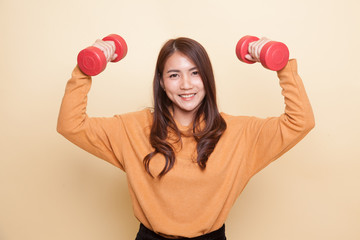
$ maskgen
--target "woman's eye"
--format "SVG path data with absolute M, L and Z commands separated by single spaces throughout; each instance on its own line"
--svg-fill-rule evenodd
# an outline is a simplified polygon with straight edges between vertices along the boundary
M 172 78 L 176 78 L 180 75 L 176 74 L 172 74 L 168 77 Z
M 192 72 L 193 75 L 197 76 L 198 75 L 198 71 L 196 71 Z

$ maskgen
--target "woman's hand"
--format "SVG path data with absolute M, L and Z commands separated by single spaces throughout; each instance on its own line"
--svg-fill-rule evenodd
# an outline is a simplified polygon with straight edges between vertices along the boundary
M 262 37 L 262 38 L 257 41 L 256 41 L 249 43 L 248 51 L 250 53 L 244 56 L 248 60 L 255 62 L 260 62 L 260 53 L 263 46 L 267 43 L 271 41 L 271 40 L 265 37 Z
M 104 54 L 106 58 L 107 62 L 111 61 L 115 59 L 116 59 L 117 55 L 115 52 L 116 46 L 115 48 L 115 43 L 112 41 L 105 41 L 98 39 L 92 46 L 99 48 Z

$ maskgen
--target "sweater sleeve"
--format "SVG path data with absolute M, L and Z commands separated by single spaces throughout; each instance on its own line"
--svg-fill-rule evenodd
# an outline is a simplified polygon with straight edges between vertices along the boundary
M 285 68 L 277 72 L 280 82 L 285 103 L 285 111 L 281 116 L 264 119 L 254 118 L 248 123 L 249 125 L 247 129 L 251 132 L 252 140 L 250 144 L 248 155 L 251 160 L 248 163 L 249 172 L 251 176 L 255 174 L 276 159 L 286 152 L 306 136 L 309 131 L 315 126 L 314 115 L 302 81 L 297 71 L 297 63 L 295 59 L 291 59 L 288 63 Z
M 125 167 L 121 156 L 118 152 L 119 146 L 115 145 L 112 145 L 112 142 L 119 142 L 111 139 L 117 139 L 119 134 L 123 134 L 124 130 L 123 124 L 120 116 L 116 116 L 107 118 L 91 118 L 86 114 L 87 100 L 87 95 L 90 89 L 92 78 L 83 74 L 80 69 L 77 67 L 73 70 L 71 79 L 67 83 L 58 118 L 57 131 L 67 139 L 81 148 L 98 157 L 107 161 L 123 170 Z

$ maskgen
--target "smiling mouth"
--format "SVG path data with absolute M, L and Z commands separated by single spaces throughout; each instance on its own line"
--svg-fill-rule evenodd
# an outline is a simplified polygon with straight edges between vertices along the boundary
M 196 93 L 192 93 L 194 94 L 188 94 L 184 95 L 186 94 L 182 95 L 178 95 L 182 98 L 190 98 L 196 95 Z

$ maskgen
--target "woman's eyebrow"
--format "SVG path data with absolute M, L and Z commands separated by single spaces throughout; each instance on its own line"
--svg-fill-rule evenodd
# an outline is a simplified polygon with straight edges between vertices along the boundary
M 181 71 L 176 69 L 175 69 L 171 69 L 169 70 L 165 73 L 176 72 L 177 73 Z M 191 68 L 187 71 L 192 71 L 196 69 L 197 69 L 197 67 L 193 67 Z
M 171 69 L 166 72 L 166 73 L 175 72 L 180 72 L 180 70 Z

